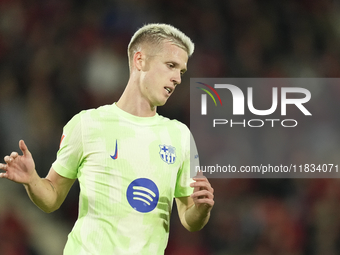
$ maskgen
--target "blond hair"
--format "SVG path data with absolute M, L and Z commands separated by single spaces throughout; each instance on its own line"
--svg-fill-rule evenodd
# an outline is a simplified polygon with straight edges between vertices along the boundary
M 160 46 L 163 41 L 165 40 L 181 48 L 186 51 L 189 57 L 191 56 L 194 50 L 194 44 L 189 37 L 182 32 L 176 28 L 170 25 L 166 24 L 153 23 L 145 25 L 136 31 L 132 37 L 128 46 L 128 56 L 130 68 L 134 54 L 140 50 L 143 43 L 148 43 L 156 47 Z

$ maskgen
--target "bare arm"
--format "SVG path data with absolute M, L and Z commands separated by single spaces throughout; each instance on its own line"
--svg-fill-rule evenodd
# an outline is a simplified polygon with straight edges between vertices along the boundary
M 19 146 L 23 154 L 21 157 L 17 152 L 12 152 L 11 155 L 4 158 L 6 164 L 0 164 L 0 168 L 6 172 L 0 174 L 0 178 L 5 178 L 15 182 L 23 184 L 30 198 L 39 208 L 45 212 L 52 212 L 58 209 L 65 199 L 69 191 L 75 180 L 66 178 L 61 176 L 52 168 L 50 170 L 46 178 L 40 178 L 35 169 L 34 161 L 25 143 L 21 139 Z
M 53 168 L 51 168 L 46 178 L 40 178 L 37 174 L 31 183 L 27 184 L 23 184 L 29 196 L 33 203 L 37 205 L 42 211 L 49 213 L 54 211 L 58 209 L 64 201 L 70 189 L 75 181 L 75 179 L 69 179 L 59 175 Z
M 203 228 L 207 223 L 210 217 L 210 212 L 214 204 L 214 197 L 213 193 L 214 191 L 210 184 L 208 180 L 204 177 L 205 178 L 194 178 L 195 182 L 190 185 L 190 186 L 194 187 L 194 191 L 192 195 L 187 197 L 182 197 L 176 198 L 176 202 L 178 210 L 179 217 L 183 226 L 188 230 L 192 232 L 197 231 Z

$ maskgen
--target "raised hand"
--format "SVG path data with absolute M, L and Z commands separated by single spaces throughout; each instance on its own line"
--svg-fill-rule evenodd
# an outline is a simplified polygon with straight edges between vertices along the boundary
M 36 174 L 35 168 L 35 164 L 31 154 L 28 149 L 24 141 L 20 139 L 19 143 L 19 147 L 23 154 L 21 157 L 17 152 L 13 152 L 8 156 L 4 157 L 6 164 L 0 164 L 0 169 L 6 171 L 1 173 L 0 174 L 0 178 L 5 178 L 18 183 L 27 184 L 31 182 L 33 178 Z
M 203 177 L 197 177 L 192 179 L 196 182 L 190 184 L 190 186 L 195 188 L 194 189 L 193 193 L 191 196 L 197 209 L 203 214 L 208 213 L 210 212 L 214 204 L 214 190 L 211 186 L 207 178 L 202 176 Z

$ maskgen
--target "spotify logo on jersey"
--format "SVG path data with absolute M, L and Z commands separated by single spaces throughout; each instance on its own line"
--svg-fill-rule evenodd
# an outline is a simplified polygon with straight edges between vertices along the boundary
M 158 189 L 156 185 L 152 180 L 145 178 L 139 178 L 130 183 L 130 184 L 127 189 L 126 195 L 128 201 L 132 208 L 134 208 L 136 211 L 144 213 L 152 211 L 157 205 L 159 198 L 159 193 Z

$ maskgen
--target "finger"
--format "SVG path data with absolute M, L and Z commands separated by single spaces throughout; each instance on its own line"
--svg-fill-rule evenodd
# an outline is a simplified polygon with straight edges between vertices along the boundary
M 194 179 L 195 182 L 192 182 L 195 184 L 192 186 L 196 186 L 201 187 L 202 185 L 205 186 L 211 186 L 209 182 L 206 178 L 200 178 L 198 179 Z
M 193 192 L 192 195 L 199 196 L 206 195 L 210 195 L 210 193 L 213 197 L 213 192 L 211 190 L 207 189 L 200 189 L 198 190 Z
M 214 195 L 210 192 L 206 190 L 202 190 L 195 192 L 190 195 L 193 198 L 199 198 L 197 199 L 206 198 L 213 199 L 214 197 Z
M 213 199 L 205 198 L 201 198 L 203 199 L 199 199 L 195 200 L 195 205 L 205 205 L 207 207 L 211 207 L 209 208 L 213 207 L 214 203 L 215 203 Z
M 194 178 L 192 179 L 196 182 L 193 183 L 206 183 L 210 186 L 211 186 L 209 180 L 205 177 L 203 178 Z
M 18 153 L 16 152 L 12 152 L 10 156 L 11 157 L 14 159 L 18 156 Z
M 204 176 L 202 171 L 200 170 L 199 170 L 194 178 L 194 179 L 197 178 L 203 178 L 201 177 L 205 178 L 205 176 Z
M 210 183 L 206 181 L 197 181 L 190 184 L 191 187 L 196 187 L 210 189 L 211 187 Z
M 3 173 L 0 173 L 0 178 L 8 178 L 8 176 L 7 172 Z
M 207 178 L 208 177 L 202 176 L 200 177 L 196 177 L 192 178 L 193 180 L 198 182 L 201 181 L 209 182 Z
M 19 147 L 22 152 L 24 156 L 31 156 L 31 154 L 28 149 L 24 141 L 22 140 L 20 140 L 19 143 Z
M 9 156 L 5 156 L 4 159 L 7 164 L 11 163 L 13 159 Z
M 205 190 L 211 193 L 212 194 L 214 193 L 214 189 L 210 186 L 205 186 L 205 185 L 203 186 L 195 186 L 194 189 L 194 193 L 198 191 L 202 191 L 202 190 L 204 191 Z
M 1 169 L 5 171 L 7 170 L 7 165 L 5 164 L 1 164 L 0 162 L 0 169 Z

